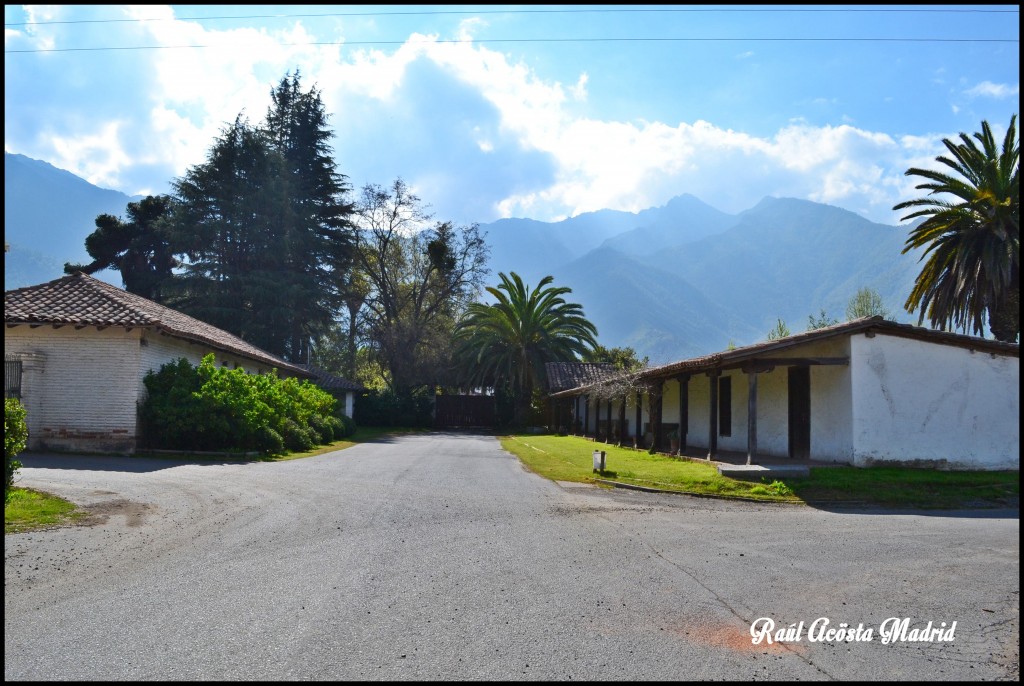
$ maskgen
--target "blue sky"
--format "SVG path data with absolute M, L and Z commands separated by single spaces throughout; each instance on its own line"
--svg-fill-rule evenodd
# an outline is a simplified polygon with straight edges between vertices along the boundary
M 1019 6 L 922 5 L 798 6 L 687 5 L 199 6 L 6 6 L 5 11 L 5 150 L 50 162 L 96 184 L 132 195 L 169 192 L 172 180 L 203 160 L 219 130 L 240 113 L 259 122 L 269 106 L 269 91 L 286 73 L 301 70 L 303 84 L 320 89 L 334 129 L 334 157 L 354 190 L 402 177 L 442 220 L 486 223 L 508 215 L 550 221 L 604 208 L 639 212 L 687 192 L 728 213 L 749 209 L 765 196 L 797 197 L 844 207 L 881 223 L 898 224 L 892 205 L 920 194 L 906 168 L 934 165 L 943 139 L 977 131 L 986 119 L 1000 138 L 1019 107 Z

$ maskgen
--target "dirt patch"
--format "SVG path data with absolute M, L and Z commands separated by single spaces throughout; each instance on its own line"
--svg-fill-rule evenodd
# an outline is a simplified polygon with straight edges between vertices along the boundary
M 144 503 L 138 503 L 123 499 L 116 499 L 85 506 L 80 508 L 86 513 L 74 523 L 81 526 L 96 526 L 106 524 L 112 516 L 124 516 L 127 526 L 133 528 L 143 526 L 146 516 L 155 510 L 155 506 Z
M 718 624 L 714 625 L 693 624 L 682 627 L 672 627 L 672 631 L 689 642 L 704 645 L 727 649 L 735 652 L 755 654 L 780 654 L 785 653 L 804 654 L 806 650 L 805 646 L 793 643 L 784 643 L 780 642 L 753 644 L 749 626 L 729 625 Z

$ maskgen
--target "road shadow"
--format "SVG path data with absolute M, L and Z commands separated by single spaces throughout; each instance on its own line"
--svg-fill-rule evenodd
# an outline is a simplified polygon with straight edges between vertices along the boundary
M 261 461 L 256 459 L 218 459 L 202 458 L 98 455 L 63 453 L 46 453 L 24 452 L 17 457 L 24 468 L 53 469 L 139 473 L 148 473 L 185 465 L 212 466 L 246 464 Z
M 838 514 L 858 514 L 896 516 L 930 516 L 947 518 L 988 519 L 1019 519 L 1019 498 L 995 505 L 986 503 L 980 504 L 976 507 L 964 506 L 949 509 L 879 506 L 861 503 L 840 503 L 807 501 L 806 505 L 817 510 Z

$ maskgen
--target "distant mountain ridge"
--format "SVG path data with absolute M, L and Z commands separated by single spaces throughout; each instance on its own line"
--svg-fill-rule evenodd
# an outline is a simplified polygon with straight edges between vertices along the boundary
M 84 244 L 85 237 L 95 230 L 95 217 L 105 213 L 124 217 L 128 202 L 139 200 L 143 196 L 129 196 L 118 191 L 100 188 L 69 172 L 23 155 L 5 152 L 5 243 L 10 247 L 5 256 L 5 290 L 40 283 L 62 276 L 64 262 L 82 263 L 91 261 Z M 112 282 L 108 272 L 95 275 Z M 117 286 L 121 282 L 117 274 Z
M 919 253 L 901 254 L 908 228 L 877 224 L 845 209 L 804 200 L 769 197 L 738 215 L 722 212 L 689 194 L 681 194 L 662 206 L 635 213 L 611 210 L 587 213 L 555 223 L 526 219 L 504 219 L 481 225 L 491 251 L 489 284 L 497 283 L 497 272 L 517 272 L 531 288 L 549 273 L 558 285 L 573 288 L 567 299 L 581 304 L 587 317 L 598 327 L 600 344 L 609 347 L 629 346 L 656 365 L 764 340 L 780 317 L 794 333 L 807 329 L 809 315 L 817 316 L 822 309 L 833 318 L 844 320 L 846 305 L 860 287 L 876 289 L 895 320 L 917 322 L 902 307 L 919 270 Z M 61 277 L 64 261 L 87 262 L 84 241 L 99 213 L 124 216 L 127 203 L 140 198 L 100 188 L 42 161 L 5 153 L 5 240 L 12 247 L 5 257 L 5 290 Z M 121 286 L 119 273 L 105 271 L 100 277 Z

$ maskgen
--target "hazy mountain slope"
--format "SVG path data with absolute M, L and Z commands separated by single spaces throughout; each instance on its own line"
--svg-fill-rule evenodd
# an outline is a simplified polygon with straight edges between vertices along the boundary
M 555 284 L 568 286 L 574 289 L 569 299 L 582 305 L 586 315 L 598 328 L 600 341 L 607 346 L 629 346 L 658 364 L 725 348 L 731 339 L 755 336 L 757 332 L 737 318 L 730 309 L 713 301 L 677 274 L 651 267 L 604 246 L 554 272 Z
M 85 237 L 94 230 L 96 215 L 107 213 L 123 217 L 128 202 L 140 199 L 116 191 L 99 188 L 72 174 L 41 161 L 5 152 L 5 241 L 11 248 L 5 255 L 5 290 L 44 282 L 62 276 L 64 262 L 87 262 L 89 258 L 84 246 Z M 109 272 L 96 276 L 109 278 Z
M 719 211 L 688 193 L 673 199 L 663 207 L 646 210 L 637 214 L 637 227 L 608 239 L 602 244 L 631 256 L 640 257 L 656 253 L 662 250 L 679 246 L 723 232 L 736 224 L 739 217 Z
M 858 288 L 869 286 L 878 291 L 893 314 L 906 321 L 902 305 L 918 271 L 917 255 L 901 255 L 906 229 L 872 223 L 857 214 L 838 208 L 802 200 L 768 198 L 740 215 L 737 225 L 721 234 L 675 249 L 663 251 L 651 259 L 664 268 L 671 268 L 705 295 L 730 305 L 743 320 L 767 333 L 781 316 L 794 332 L 806 329 L 809 314 L 818 314 L 822 308 L 832 317 L 843 320 L 847 304 Z

